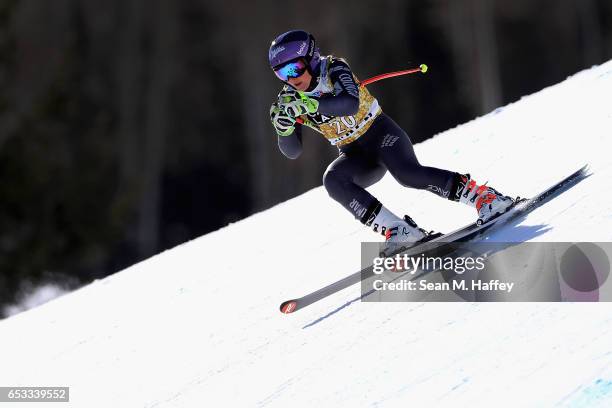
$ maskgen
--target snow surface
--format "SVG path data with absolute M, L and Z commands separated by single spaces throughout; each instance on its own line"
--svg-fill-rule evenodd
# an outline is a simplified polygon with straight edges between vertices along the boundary
M 608 303 L 353 303 L 340 307 L 359 296 L 359 284 L 288 316 L 277 311 L 281 300 L 298 297 L 360 269 L 360 242 L 377 240 L 318 187 L 298 197 L 161 254 L 48 303 L 0 322 L 0 386 L 70 386 L 71 407 L 148 407 L 259 406 L 263 407 L 412 406 L 612 406 L 612 311 Z M 612 241 L 612 137 L 612 62 L 582 72 L 563 82 L 415 146 L 421 163 L 466 172 L 510 195 L 530 196 L 589 162 L 594 175 L 532 213 L 519 225 L 496 233 L 499 240 L 578 241 Z M 446 232 L 474 219 L 474 210 L 436 197 L 429 193 L 401 188 L 389 175 L 370 190 L 397 213 L 409 213 L 420 225 Z

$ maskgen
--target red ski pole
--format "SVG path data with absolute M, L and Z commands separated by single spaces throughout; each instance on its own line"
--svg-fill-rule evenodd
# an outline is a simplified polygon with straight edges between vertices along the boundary
M 360 86 L 366 86 L 374 82 L 385 79 L 398 76 L 416 73 L 421 72 L 426 73 L 429 67 L 425 64 L 421 64 L 418 68 L 415 68 L 406 70 L 398 71 L 377 75 L 373 77 L 366 79 L 360 83 Z M 304 124 L 304 120 L 300 117 L 296 118 L 296 123 Z
M 403 75 L 411 74 L 419 72 L 426 73 L 428 69 L 427 65 L 422 64 L 417 68 L 412 69 L 393 72 L 381 74 L 367 79 L 361 82 L 359 86 L 365 86 L 369 84 L 380 80 Z

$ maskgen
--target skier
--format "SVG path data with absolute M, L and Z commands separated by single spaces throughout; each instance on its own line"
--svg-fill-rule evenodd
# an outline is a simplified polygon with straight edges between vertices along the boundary
M 475 207 L 480 221 L 484 222 L 510 208 L 515 202 L 487 185 L 480 185 L 468 175 L 421 165 L 416 157 L 410 138 L 390 117 L 383 113 L 377 101 L 365 87 L 361 86 L 345 60 L 331 55 L 322 57 L 312 35 L 302 30 L 292 30 L 278 36 L 269 47 L 269 63 L 276 76 L 285 84 L 270 109 L 270 118 L 277 134 L 279 148 L 287 158 L 296 159 L 302 152 L 302 123 L 311 126 L 339 149 L 339 156 L 328 167 L 323 177 L 323 183 L 329 195 L 354 215 L 360 222 L 385 236 L 387 245 L 414 245 L 440 235 L 423 230 L 407 215 L 400 218 L 364 189 L 380 180 L 388 170 L 401 185 L 430 191 L 438 196 Z

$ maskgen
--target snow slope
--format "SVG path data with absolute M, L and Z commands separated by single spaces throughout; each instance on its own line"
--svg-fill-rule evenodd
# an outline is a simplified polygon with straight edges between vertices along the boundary
M 71 407 L 331 406 L 612 406 L 612 310 L 607 304 L 507 303 L 355 303 L 331 313 L 360 294 L 358 284 L 292 315 L 279 314 L 279 301 L 302 295 L 349 274 L 360 268 L 360 241 L 377 240 L 319 188 L 164 253 L 44 305 L 0 322 L 0 385 L 71 386 Z M 612 158 L 612 62 L 608 62 L 416 146 L 421 163 L 467 172 L 508 194 L 530 196 L 589 162 L 593 176 L 529 215 L 521 225 L 498 232 L 496 239 L 555 241 L 612 241 Z M 388 176 L 371 189 L 390 209 L 408 213 L 425 227 L 446 232 L 473 219 L 473 210 L 423 192 L 401 188 Z

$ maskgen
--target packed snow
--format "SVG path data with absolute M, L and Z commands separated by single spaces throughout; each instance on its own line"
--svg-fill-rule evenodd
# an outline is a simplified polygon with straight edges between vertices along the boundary
M 360 269 L 360 242 L 380 239 L 360 225 L 319 187 L 270 209 L 175 248 L 69 294 L 0 322 L 0 386 L 70 386 L 71 407 L 150 407 L 255 406 L 262 407 L 453 406 L 612 406 L 612 309 L 605 303 L 348 303 L 360 296 L 358 284 L 288 316 L 277 309 L 283 300 L 301 296 Z M 494 233 L 498 240 L 565 241 L 612 241 L 612 61 L 581 72 L 563 82 L 437 136 L 415 147 L 421 163 L 467 173 L 509 195 L 531 196 L 588 163 L 592 176 L 538 209 L 519 224 Z M 425 228 L 448 232 L 475 219 L 475 210 L 424 192 L 402 188 L 388 175 L 370 191 L 398 214 L 408 214 Z

